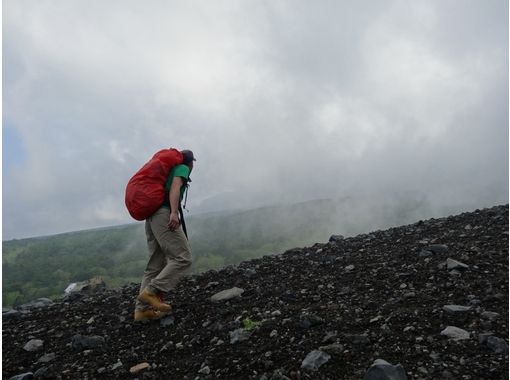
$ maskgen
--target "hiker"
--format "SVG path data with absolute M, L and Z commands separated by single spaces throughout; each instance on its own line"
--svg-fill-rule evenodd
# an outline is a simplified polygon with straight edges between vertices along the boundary
M 192 261 L 190 248 L 187 237 L 181 205 L 182 198 L 190 180 L 189 176 L 192 170 L 195 159 L 192 151 L 188 150 L 181 151 L 184 163 L 174 166 L 171 170 L 166 181 L 164 201 L 160 208 L 145 220 L 145 229 L 150 257 L 144 272 L 139 294 L 136 299 L 134 320 L 139 321 L 159 319 L 171 311 L 170 304 L 165 303 L 166 294 L 173 289 L 190 268 Z

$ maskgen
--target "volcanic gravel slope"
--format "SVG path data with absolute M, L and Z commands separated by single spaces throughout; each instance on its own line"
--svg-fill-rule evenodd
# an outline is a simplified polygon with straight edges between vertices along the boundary
M 348 238 L 334 237 L 329 242 L 245 262 L 240 265 L 185 278 L 169 298 L 174 308 L 173 317 L 150 323 L 134 323 L 132 313 L 138 285 L 134 284 L 97 294 L 78 296 L 18 314 L 3 318 L 3 378 L 30 372 L 37 378 L 242 379 L 362 379 L 374 360 L 380 358 L 394 364 L 401 363 L 409 379 L 507 379 L 508 372 L 508 205 L 443 218 L 423 221 L 410 225 Z M 300 368 L 307 354 L 320 348 L 330 354 L 330 359 L 315 371 Z M 212 302 L 209 298 L 216 293 L 234 287 L 245 289 L 241 296 L 226 301 Z M 440 333 L 448 326 L 454 326 L 469 332 L 468 338 L 456 341 Z M 231 344 L 231 332 L 241 328 L 248 332 L 246 340 Z M 77 334 L 87 337 L 98 336 L 90 348 L 79 348 Z M 43 347 L 28 353 L 23 346 L 32 339 L 42 339 Z M 453 259 L 469 266 L 461 269 L 447 269 L 447 259 Z M 149 366 L 136 374 L 130 374 L 130 367 L 146 362 Z M 444 305 L 459 305 L 471 308 L 449 312 L 444 309 Z M 498 348 L 487 342 L 490 335 L 497 338 Z

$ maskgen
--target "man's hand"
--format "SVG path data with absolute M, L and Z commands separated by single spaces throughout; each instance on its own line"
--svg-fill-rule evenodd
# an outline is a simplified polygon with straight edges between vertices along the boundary
M 180 222 L 178 214 L 179 213 L 173 212 L 170 215 L 170 220 L 169 218 L 168 226 L 171 231 L 173 231 L 179 226 Z

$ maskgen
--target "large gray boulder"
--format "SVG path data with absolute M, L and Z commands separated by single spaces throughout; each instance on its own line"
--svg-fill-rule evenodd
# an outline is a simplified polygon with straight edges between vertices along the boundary
M 243 292 L 244 292 L 244 289 L 233 287 L 233 288 L 225 290 L 222 291 L 215 294 L 211 297 L 211 301 L 215 302 L 228 300 L 233 298 L 240 297 Z
M 9 380 L 30 380 L 34 378 L 34 376 L 32 372 L 29 372 L 21 374 L 9 378 Z
M 363 380 L 407 380 L 406 372 L 403 367 L 399 364 L 393 365 L 386 361 L 382 359 L 377 359 L 367 371 L 364 376 Z
M 469 266 L 468 265 L 453 259 L 449 258 L 448 258 L 446 263 L 448 271 L 449 270 L 465 270 L 469 268 Z
M 73 283 L 69 284 L 65 291 L 66 294 L 70 295 L 74 293 L 78 293 L 91 294 L 100 292 L 106 289 L 106 285 L 104 281 L 101 277 L 97 276 L 82 282 Z
M 41 350 L 43 347 L 44 343 L 42 340 L 38 339 L 32 339 L 25 344 L 23 348 L 26 351 L 31 352 L 35 352 Z
M 301 365 L 301 368 L 313 371 L 317 371 L 319 368 L 321 366 L 330 360 L 331 356 L 328 354 L 320 350 L 313 350 L 306 356 Z
M 471 310 L 471 307 L 467 306 L 455 305 L 446 305 L 442 307 L 444 311 L 450 314 L 458 315 L 463 314 Z
M 454 326 L 447 326 L 442 332 L 441 330 L 441 335 L 447 336 L 447 337 L 456 341 L 470 339 L 470 333 L 464 330 Z
M 230 344 L 235 344 L 244 341 L 248 340 L 251 336 L 253 332 L 245 330 L 241 328 L 233 331 L 229 333 L 230 337 Z

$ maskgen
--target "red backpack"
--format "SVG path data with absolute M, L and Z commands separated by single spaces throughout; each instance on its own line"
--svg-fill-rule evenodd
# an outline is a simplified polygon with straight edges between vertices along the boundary
M 137 220 L 144 220 L 151 216 L 163 204 L 165 193 L 165 186 L 168 175 L 173 167 L 183 163 L 183 156 L 181 152 L 176 149 L 172 148 L 170 149 L 164 149 L 156 153 L 149 162 L 146 163 L 139 171 L 135 173 L 126 186 L 125 201 L 126 206 L 131 216 Z

